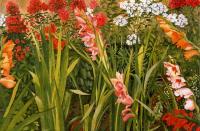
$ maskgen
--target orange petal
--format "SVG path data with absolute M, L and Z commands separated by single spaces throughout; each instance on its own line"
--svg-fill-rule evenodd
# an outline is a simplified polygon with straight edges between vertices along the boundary
M 179 41 L 183 36 L 182 34 L 176 31 L 172 31 L 171 39 L 173 43 L 175 43 Z
M 11 76 L 7 76 L 9 77 L 5 77 L 0 79 L 0 83 L 5 87 L 10 89 L 11 88 L 15 87 L 16 83 L 14 80 L 15 79 Z
M 184 39 L 180 39 L 182 40 L 179 40 L 176 44 L 178 48 L 190 50 L 192 49 L 192 45 L 187 41 Z
M 166 33 L 172 30 L 168 24 L 160 24 L 160 26 L 164 31 Z
M 165 20 L 158 16 L 156 18 L 160 25 L 161 24 L 165 24 L 167 22 Z
M 8 53 L 8 54 L 12 53 L 12 51 L 15 45 L 13 41 L 11 40 L 8 41 L 8 42 L 4 44 L 3 51 L 3 53 Z
M 185 59 L 188 60 L 192 58 L 193 56 L 197 56 L 200 55 L 198 51 L 196 50 L 187 50 L 189 51 L 185 51 L 184 54 Z

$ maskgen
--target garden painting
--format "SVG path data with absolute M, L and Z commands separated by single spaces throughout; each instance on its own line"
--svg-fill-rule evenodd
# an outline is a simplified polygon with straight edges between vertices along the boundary
M 200 11 L 200 0 L 0 0 L 0 131 L 200 131 Z

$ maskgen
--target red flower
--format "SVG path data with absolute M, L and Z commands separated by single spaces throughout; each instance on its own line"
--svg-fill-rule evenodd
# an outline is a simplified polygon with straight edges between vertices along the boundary
M 67 3 L 66 2 L 65 0 L 50 0 L 48 6 L 49 4 L 49 10 L 53 12 L 57 12 L 61 9 L 64 9 L 65 8 Z
M 97 13 L 99 14 L 95 14 L 95 18 L 97 21 L 97 26 L 99 26 L 100 27 L 105 25 L 107 21 L 107 16 L 103 13 Z
M 27 8 L 27 11 L 31 14 L 37 13 L 37 12 L 41 11 L 41 6 L 42 2 L 39 0 L 30 0 L 29 5 Z
M 19 8 L 17 4 L 11 1 L 9 1 L 8 3 L 7 1 L 6 8 L 6 12 L 11 15 L 16 15 L 20 13 Z
M 96 0 L 92 0 L 89 5 L 91 9 L 95 9 L 98 5 L 99 7 L 99 5 Z
M 78 10 L 82 10 L 86 11 L 86 5 L 84 1 L 85 0 L 72 0 L 71 4 L 70 5 L 71 9 L 74 10 L 76 8 L 80 9 Z
M 48 10 L 48 5 L 47 4 L 43 2 L 41 5 L 42 10 L 44 11 Z
M 200 5 L 200 1 L 198 0 L 186 0 L 186 3 L 188 6 L 192 6 L 193 8 L 199 5 Z
M 171 9 L 178 8 L 186 6 L 192 6 L 193 8 L 199 5 L 200 5 L 200 1 L 198 0 L 170 0 L 169 5 L 169 6 Z
M 22 21 L 21 16 L 17 15 L 18 16 L 8 16 L 6 19 L 6 28 L 8 33 L 22 33 L 26 32 L 26 27 L 23 20 Z
M 53 23 L 49 24 L 51 25 L 45 27 L 44 30 L 44 32 L 48 34 L 50 33 L 54 34 L 52 33 L 56 33 L 57 28 L 55 24 Z
M 58 49 L 59 40 L 57 38 L 53 38 L 53 45 L 54 49 L 58 50 L 56 49 Z M 61 49 L 63 49 L 66 44 L 65 45 L 65 41 L 61 41 Z
M 15 41 L 15 44 L 19 44 L 20 42 L 19 38 L 18 40 L 17 38 Z
M 67 21 L 69 18 L 69 12 L 68 11 L 64 9 L 60 9 L 58 12 L 58 14 L 60 18 L 63 22 Z
M 185 116 L 192 118 L 193 118 L 193 114 L 192 112 L 188 113 L 184 110 L 175 110 L 171 113 L 168 113 L 163 116 L 162 119 L 168 126 L 172 126 L 173 127 L 173 131 L 176 131 L 178 129 L 184 129 L 188 131 L 192 131 L 195 126 L 196 128 L 197 124 L 187 120 L 187 119 L 181 117 L 187 117 Z

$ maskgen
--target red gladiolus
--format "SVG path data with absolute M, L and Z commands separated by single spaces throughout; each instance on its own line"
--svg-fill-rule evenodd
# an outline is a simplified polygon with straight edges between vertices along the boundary
M 99 14 L 95 14 L 95 18 L 97 21 L 97 26 L 99 26 L 100 27 L 105 25 L 107 21 L 107 16 L 103 13 L 97 13 Z
M 192 131 L 197 125 L 196 123 L 190 121 L 183 117 L 188 117 L 193 118 L 193 114 L 192 112 L 188 113 L 184 110 L 182 110 L 174 109 L 172 113 L 168 113 L 163 116 L 162 120 L 165 122 L 166 122 L 167 125 L 173 127 L 173 131 L 176 131 L 178 129 L 183 129 L 188 131 Z
M 71 4 L 70 5 L 71 9 L 74 10 L 76 8 L 80 9 L 78 10 L 82 10 L 86 11 L 86 5 L 84 1 L 85 0 L 72 0 Z
M 50 0 L 48 6 L 49 4 L 49 10 L 53 12 L 57 12 L 61 9 L 64 9 L 65 8 L 67 4 L 65 0 Z
M 60 16 L 61 21 L 66 22 L 69 18 L 69 12 L 65 9 L 60 9 L 58 12 L 59 18 Z
M 20 13 L 19 8 L 17 4 L 11 1 L 9 1 L 6 5 L 6 12 L 11 15 L 16 15 Z

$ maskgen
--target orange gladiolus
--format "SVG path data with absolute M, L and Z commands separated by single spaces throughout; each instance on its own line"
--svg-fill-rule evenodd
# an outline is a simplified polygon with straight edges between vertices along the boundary
M 157 20 L 160 26 L 168 37 L 171 39 L 172 43 L 176 45 L 177 47 L 182 49 L 185 50 L 184 55 L 185 59 L 188 60 L 194 56 L 199 55 L 200 53 L 200 52 L 194 49 L 193 48 L 192 44 L 188 41 L 186 40 L 185 35 L 183 32 L 176 31 L 178 30 L 174 28 L 169 25 L 165 20 L 160 17 L 157 17 Z
M 189 51 L 185 51 L 184 54 L 185 59 L 187 60 L 191 59 L 191 57 L 200 55 L 198 51 L 196 50 L 187 50 Z
M 13 53 L 13 49 L 15 45 L 13 41 L 9 40 L 8 42 L 3 45 L 2 56 L 1 67 L 2 71 L 1 69 L 2 76 L 5 76 L 2 78 L 0 78 L 0 83 L 7 88 L 13 88 L 16 84 L 14 77 L 10 75 L 10 71 L 13 66 L 13 60 L 12 62 L 13 56 L 12 57 Z
M 0 79 L 0 83 L 5 87 L 10 89 L 11 88 L 15 87 L 16 83 L 14 80 L 14 77 L 12 76 L 7 76 L 5 77 Z
M 187 41 L 184 39 L 180 39 L 176 44 L 178 48 L 184 49 L 185 50 L 189 50 L 193 48 L 191 44 Z

